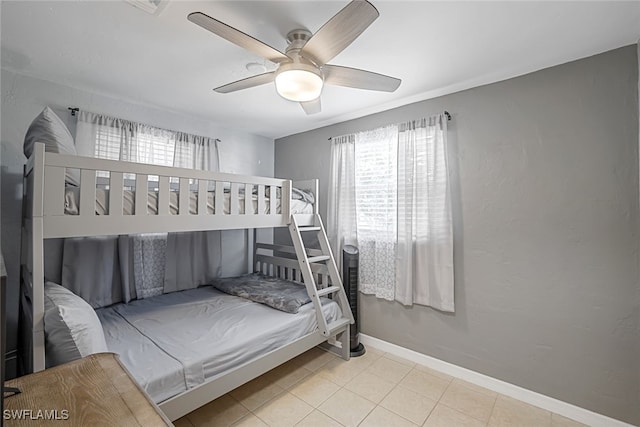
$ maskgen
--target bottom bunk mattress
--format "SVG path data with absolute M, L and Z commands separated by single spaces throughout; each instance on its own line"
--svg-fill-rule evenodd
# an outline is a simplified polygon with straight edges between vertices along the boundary
M 103 327 L 108 350 L 119 354 L 122 362 L 157 404 L 219 375 L 232 368 L 256 358 L 315 331 L 317 326 L 313 304 L 304 304 L 296 314 L 286 313 L 252 301 L 223 293 L 210 286 L 195 289 L 171 293 L 96 310 Z M 340 307 L 334 302 L 328 299 L 323 302 L 323 311 L 328 323 L 341 317 Z

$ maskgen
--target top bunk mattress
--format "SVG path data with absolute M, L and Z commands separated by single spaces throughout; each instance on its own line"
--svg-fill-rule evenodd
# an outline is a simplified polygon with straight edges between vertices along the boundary
M 254 359 L 315 331 L 317 327 L 315 312 L 311 303 L 302 306 L 297 314 L 286 313 L 246 299 L 225 294 L 210 286 L 158 296 L 96 310 L 103 327 L 108 349 L 120 355 L 120 360 L 155 402 L 159 403 L 219 375 L 232 368 Z M 341 317 L 340 307 L 334 302 L 325 298 L 323 302 L 323 311 L 328 323 Z
M 313 195 L 303 190 L 293 189 L 291 203 L 291 214 L 313 214 Z M 64 211 L 65 215 L 79 215 L 79 205 L 80 191 L 78 187 L 68 186 L 65 189 Z M 96 187 L 95 215 L 107 215 L 109 211 L 109 190 Z M 133 215 L 135 210 L 135 191 L 127 190 L 123 192 L 123 215 Z M 158 191 L 149 191 L 147 198 L 147 213 L 153 215 L 158 214 Z M 169 213 L 176 216 L 179 212 L 179 193 L 173 190 L 169 195 Z M 266 196 L 264 212 L 258 212 L 258 197 L 255 193 L 251 195 L 252 200 L 253 214 L 270 214 L 270 198 Z M 198 192 L 191 191 L 189 197 L 189 212 L 193 215 L 197 214 L 198 198 Z M 207 195 L 207 213 L 213 215 L 215 211 L 215 192 L 209 191 Z M 242 191 L 235 199 L 238 214 L 245 214 L 245 195 Z M 224 192 L 223 213 L 228 216 L 231 212 L 231 196 L 230 192 Z M 278 196 L 276 200 L 276 214 L 281 214 L 281 200 Z

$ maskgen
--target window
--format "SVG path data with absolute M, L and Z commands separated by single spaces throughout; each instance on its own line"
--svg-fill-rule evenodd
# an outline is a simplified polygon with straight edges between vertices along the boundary
M 219 171 L 217 139 L 164 129 L 80 110 L 76 134 L 76 141 L 79 153 L 103 159 L 144 163 L 164 166 L 194 168 L 204 170 Z M 125 186 L 130 187 L 135 179 L 135 174 L 124 174 Z M 98 171 L 96 175 L 108 184 L 109 172 Z M 148 176 L 149 184 L 153 189 L 158 180 L 158 176 Z M 179 178 L 171 177 L 170 182 L 177 183 Z
M 364 293 L 374 293 L 390 301 L 394 298 L 395 280 L 395 266 L 397 226 L 397 127 L 391 126 L 357 134 L 355 140 L 355 198 L 357 225 L 357 237 L 360 253 L 360 286 Z
M 385 238 L 395 239 L 395 229 L 397 222 L 397 201 L 396 197 L 397 179 L 397 133 L 392 128 L 379 131 L 367 132 L 357 136 L 355 147 L 355 186 L 358 235 Z M 384 235 L 379 233 L 385 231 Z
M 357 243 L 360 255 L 359 291 L 388 300 L 396 300 L 406 305 L 419 304 L 429 305 L 445 311 L 453 311 L 453 240 L 451 214 L 451 202 L 446 153 L 446 115 L 441 115 L 332 139 L 331 181 L 329 185 L 328 224 L 330 241 L 336 253 L 340 253 L 343 244 Z
M 120 132 L 113 131 L 105 126 L 98 129 L 96 134 L 95 149 L 94 154 L 96 158 L 100 158 L 112 160 L 120 160 Z
M 122 143 L 121 129 L 104 126 L 98 126 L 96 134 L 94 153 L 95 157 L 104 159 L 129 161 L 166 166 L 173 166 L 174 162 L 175 144 L 175 139 L 172 139 L 168 133 L 164 132 L 150 133 L 139 132 L 129 139 L 129 143 Z M 103 177 L 109 177 L 108 172 L 99 171 L 96 176 Z M 135 174 L 125 174 L 124 178 L 130 180 L 135 180 Z M 152 175 L 148 177 L 149 181 L 158 181 L 158 176 Z M 178 179 L 171 178 L 172 183 Z

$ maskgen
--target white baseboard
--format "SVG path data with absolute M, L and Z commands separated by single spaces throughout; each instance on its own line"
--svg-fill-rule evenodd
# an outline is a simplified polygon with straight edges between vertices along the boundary
M 430 368 L 483 387 L 541 408 L 593 427 L 633 427 L 632 425 L 588 410 L 509 383 L 485 375 L 417 352 L 364 334 L 359 333 L 360 340 L 363 344 L 425 366 Z

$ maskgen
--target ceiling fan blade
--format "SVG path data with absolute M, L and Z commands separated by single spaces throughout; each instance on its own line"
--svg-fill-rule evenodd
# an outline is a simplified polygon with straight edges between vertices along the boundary
M 320 97 L 319 97 L 314 100 L 306 102 L 300 102 L 300 104 L 308 116 L 309 115 L 310 115 L 318 113 L 321 111 L 321 102 Z
M 240 80 L 215 88 L 214 91 L 221 93 L 229 93 L 265 84 L 270 83 L 274 80 L 275 72 L 269 72 L 253 76 Z
M 320 66 L 327 63 L 341 52 L 355 40 L 379 15 L 378 11 L 372 4 L 365 0 L 353 0 L 319 29 L 303 47 L 300 54 Z
M 207 15 L 200 12 L 194 12 L 188 15 L 187 19 L 192 22 L 213 33 L 239 46 L 275 63 L 286 61 L 292 60 L 283 53 L 272 47 L 235 28 L 230 26 Z
M 324 76 L 324 80 L 326 84 L 378 91 L 393 92 L 400 86 L 401 80 L 396 78 L 364 70 L 327 64 L 322 67 L 322 71 Z

